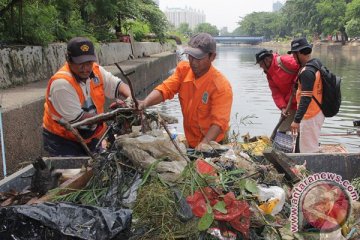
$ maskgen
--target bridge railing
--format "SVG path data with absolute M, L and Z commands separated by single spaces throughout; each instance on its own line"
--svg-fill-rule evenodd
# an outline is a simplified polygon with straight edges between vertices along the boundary
M 216 36 L 214 38 L 217 43 L 228 44 L 258 44 L 264 41 L 264 37 L 263 36 L 259 37 L 247 36 Z

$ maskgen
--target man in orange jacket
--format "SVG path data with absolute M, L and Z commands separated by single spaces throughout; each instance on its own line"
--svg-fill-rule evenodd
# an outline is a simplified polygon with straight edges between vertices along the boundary
M 49 80 L 46 92 L 44 108 L 43 127 L 43 137 L 45 150 L 52 156 L 73 156 L 86 155 L 86 153 L 74 135 L 59 124 L 57 120 L 62 119 L 70 123 L 74 123 L 104 112 L 105 97 L 112 99 L 117 98 L 121 96 L 127 98 L 131 96 L 130 90 L 127 84 L 123 83 L 122 80 L 107 71 L 96 63 L 97 59 L 95 53 L 94 45 L 89 39 L 81 37 L 75 37 L 69 41 L 67 46 L 66 63 Z M 79 133 L 85 140 L 90 150 L 94 150 L 99 138 L 102 136 L 106 129 L 105 123 L 102 123 L 78 128 Z
M 298 106 L 294 119 L 291 125 L 291 127 L 293 134 L 300 133 L 299 143 L 300 153 L 312 153 L 319 152 L 319 142 L 320 132 L 325 119 L 325 117 L 319 106 L 314 99 L 315 98 L 322 104 L 322 92 L 323 88 L 320 73 L 315 67 L 305 65 L 312 62 L 316 63 L 319 60 L 311 58 L 312 46 L 307 41 L 305 37 L 294 39 L 291 43 L 291 50 L 287 52 L 292 55 L 302 67 L 298 79 L 298 87 L 296 95 Z
M 296 99 L 297 98 L 293 97 L 290 108 L 288 112 L 285 111 L 292 93 L 294 85 L 296 81 L 298 72 L 300 67 L 292 56 L 288 55 L 281 55 L 274 53 L 270 50 L 262 49 L 255 54 L 256 62 L 263 70 L 266 75 L 273 99 L 277 107 L 281 110 L 281 114 L 287 117 L 279 127 L 278 131 L 283 132 L 289 131 L 291 130 L 290 126 L 294 118 L 297 107 L 296 103 Z
M 139 110 L 173 98 L 175 94 L 178 94 L 184 120 L 183 124 L 188 146 L 200 150 L 202 144 L 206 144 L 210 141 L 220 141 L 224 139 L 225 134 L 229 127 L 229 124 L 233 95 L 231 86 L 228 80 L 216 69 L 211 65 L 216 56 L 216 43 L 213 37 L 206 33 L 199 33 L 192 37 L 189 42 L 188 46 L 183 53 L 188 54 L 189 61 L 185 61 L 179 62 L 174 73 L 147 96 L 142 103 L 139 104 Z

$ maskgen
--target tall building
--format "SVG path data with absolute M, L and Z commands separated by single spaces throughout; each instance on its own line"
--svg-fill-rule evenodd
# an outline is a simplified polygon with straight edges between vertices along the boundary
M 185 7 L 185 9 L 179 8 L 166 8 L 164 12 L 168 21 L 177 28 L 182 23 L 188 23 L 190 28 L 193 29 L 199 24 L 201 23 L 205 23 L 206 19 L 206 17 L 203 11 L 196 10 L 191 8 Z
M 273 8 L 273 12 L 279 11 L 283 6 L 283 4 L 279 1 L 275 1 L 277 2 L 273 3 L 273 7 L 271 8 Z

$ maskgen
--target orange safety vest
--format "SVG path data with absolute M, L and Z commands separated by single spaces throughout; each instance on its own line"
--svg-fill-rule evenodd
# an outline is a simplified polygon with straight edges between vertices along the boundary
M 51 101 L 51 97 L 49 95 L 50 91 L 50 87 L 53 82 L 59 79 L 64 79 L 68 81 L 76 91 L 78 95 L 81 105 L 85 102 L 85 97 L 81 88 L 79 84 L 71 72 L 67 62 L 58 72 L 53 75 L 49 81 L 47 88 L 45 99 L 44 110 L 43 123 L 43 127 L 50 132 L 66 139 L 74 141 L 77 141 L 77 139 L 73 133 L 67 130 L 63 127 L 56 121 L 62 118 L 62 117 L 55 109 Z M 93 68 L 93 72 L 98 81 L 96 82 L 92 80 L 90 83 L 90 95 L 96 108 L 98 114 L 103 113 L 105 100 L 104 93 L 103 78 L 100 72 L 99 65 L 94 62 Z M 107 124 L 103 123 L 98 126 L 94 134 L 90 138 L 84 139 L 86 143 L 92 142 L 90 141 L 95 138 L 99 138 L 103 135 L 106 130 L 106 125 Z
M 312 94 L 321 104 L 322 102 L 322 90 L 323 90 L 320 72 L 318 70 L 315 75 L 316 78 L 314 84 Z M 305 114 L 304 115 L 303 119 L 309 119 L 313 117 L 318 114 L 321 110 L 320 108 L 313 98 L 312 99 Z M 296 94 L 296 99 L 299 107 L 300 100 L 301 96 L 301 84 L 299 80 L 298 83 L 298 88 Z M 306 67 L 305 67 L 300 71 L 302 72 L 304 71 Z

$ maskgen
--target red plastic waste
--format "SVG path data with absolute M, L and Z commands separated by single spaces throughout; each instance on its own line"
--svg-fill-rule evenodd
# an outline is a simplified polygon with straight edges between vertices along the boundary
M 216 203 L 223 200 L 226 206 L 227 213 L 222 213 L 214 209 L 214 220 L 229 222 L 232 227 L 238 231 L 242 233 L 245 238 L 249 238 L 250 217 L 250 213 L 249 204 L 245 201 L 237 200 L 233 192 L 230 192 L 224 195 L 219 194 L 210 187 L 206 187 L 201 190 L 205 193 L 197 191 L 191 196 L 187 196 L 187 201 L 191 208 L 194 215 L 198 217 L 202 217 L 205 213 L 207 208 L 206 202 L 206 198 L 208 199 L 211 207 L 213 207 Z M 206 197 L 205 199 L 204 194 Z

